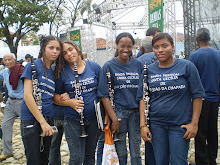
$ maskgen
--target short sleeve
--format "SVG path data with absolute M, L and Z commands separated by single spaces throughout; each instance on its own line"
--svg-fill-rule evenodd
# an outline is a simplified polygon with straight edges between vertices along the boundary
M 143 76 L 144 78 L 143 71 L 142 73 L 139 80 L 139 86 L 137 92 L 136 100 L 139 101 L 143 99 Z
M 109 96 L 108 90 L 107 79 L 106 73 L 107 69 L 107 67 L 105 64 L 100 71 L 99 76 L 99 82 L 98 86 L 97 97 L 104 97 L 108 98 Z
M 23 81 L 25 77 L 26 78 L 32 80 L 32 72 L 31 63 L 28 63 L 25 67 L 21 76 L 21 78 Z
M 96 63 L 95 64 L 95 73 L 98 81 L 99 83 L 99 76 L 101 69 L 100 65 Z
M 55 93 L 60 94 L 64 93 L 63 86 L 63 82 L 61 77 L 55 81 L 55 85 L 56 89 L 55 87 Z
M 192 99 L 200 97 L 204 97 L 205 95 L 204 89 L 202 84 L 201 81 L 198 71 L 196 67 L 193 63 L 189 61 L 188 65 L 187 74 L 187 79 L 189 86 L 190 91 Z

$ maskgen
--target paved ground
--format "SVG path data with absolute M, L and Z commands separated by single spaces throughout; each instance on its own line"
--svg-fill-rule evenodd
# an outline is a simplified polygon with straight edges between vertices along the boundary
M 6 160 L 1 162 L 0 165 L 25 165 L 26 163 L 26 159 L 25 157 L 23 144 L 21 139 L 20 130 L 20 119 L 16 119 L 14 124 L 13 139 L 13 149 L 14 157 L 9 158 Z M 61 147 L 62 165 L 68 165 L 69 155 L 67 143 L 66 144 L 65 138 L 63 138 Z M 194 162 L 194 142 L 195 141 L 191 140 L 189 154 L 189 162 Z M 144 144 L 142 140 L 141 149 L 141 154 L 143 162 L 142 164 L 144 164 Z M 2 123 L 3 115 L 2 111 L 1 113 L 0 111 L 0 123 Z M 217 163 L 220 165 L 220 151 L 219 153 Z M 2 143 L 0 139 L 0 152 L 2 152 Z M 130 161 L 128 158 L 128 165 L 130 165 Z M 219 131 L 220 133 L 220 130 Z

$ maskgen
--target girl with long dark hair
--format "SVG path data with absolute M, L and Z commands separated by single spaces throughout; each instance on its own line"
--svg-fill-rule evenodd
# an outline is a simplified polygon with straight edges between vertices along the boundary
M 52 98 L 55 91 L 54 72 L 51 66 L 56 60 L 62 51 L 62 44 L 59 39 L 53 36 L 48 36 L 43 38 L 40 44 L 40 49 L 39 58 L 36 60 L 34 62 L 36 73 L 36 78 L 38 82 L 37 86 L 33 86 L 32 73 L 32 68 L 30 62 L 26 65 L 21 78 L 23 79 L 24 83 L 24 98 L 21 105 L 21 132 L 22 138 L 24 145 L 27 162 L 27 164 L 36 165 L 47 165 L 49 161 L 48 159 L 51 140 L 54 132 L 51 126 L 53 123 L 53 102 Z M 37 101 L 33 96 L 33 88 L 38 88 L 39 93 L 41 97 Z M 38 107 L 39 103 L 42 105 L 42 108 Z M 39 135 L 43 132 L 42 136 Z
M 65 134 L 69 149 L 70 153 L 69 165 L 78 164 L 95 164 L 95 151 L 99 133 L 95 110 L 95 105 L 94 101 L 97 100 L 97 89 L 99 78 L 99 74 L 101 67 L 95 62 L 84 60 L 83 59 L 82 53 L 75 43 L 69 41 L 63 42 L 63 53 L 59 59 L 59 63 L 57 66 L 57 70 L 55 70 L 56 80 L 56 93 L 54 97 L 55 103 L 61 106 L 65 106 L 64 115 L 64 126 Z M 65 92 L 68 93 L 70 98 L 69 100 L 61 101 L 61 94 Z M 81 96 L 82 100 L 75 97 Z M 83 134 L 81 134 L 82 128 L 84 128 Z M 83 113 L 83 118 L 81 118 L 82 116 Z

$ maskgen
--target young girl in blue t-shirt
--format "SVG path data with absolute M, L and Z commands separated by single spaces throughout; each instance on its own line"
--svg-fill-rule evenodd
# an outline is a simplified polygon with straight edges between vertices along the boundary
M 115 142 L 116 149 L 119 159 L 119 164 L 123 165 L 127 164 L 127 155 L 126 136 L 128 132 L 130 153 L 131 157 L 131 164 L 141 165 L 140 147 L 141 141 L 139 123 L 140 125 L 139 113 L 138 109 L 139 105 L 136 99 L 136 95 L 138 87 L 139 81 L 139 75 L 141 75 L 142 69 L 141 62 L 138 60 L 132 57 L 132 49 L 135 42 L 131 34 L 125 32 L 119 34 L 116 38 L 116 42 L 117 50 L 114 58 L 111 60 L 105 63 L 100 73 L 100 78 L 98 90 L 98 97 L 100 97 L 102 101 L 106 111 L 110 117 L 112 121 L 111 126 L 112 133 L 118 132 L 120 140 Z M 114 110 L 110 102 L 109 95 L 107 78 L 106 73 L 108 69 L 111 76 L 111 85 L 114 90 L 114 100 L 115 108 Z
M 37 164 L 35 165 L 43 164 L 47 165 L 49 161 L 48 159 L 51 140 L 54 133 L 53 128 L 49 125 L 53 125 L 53 103 L 52 98 L 54 94 L 55 90 L 55 86 L 53 70 L 51 66 L 58 57 L 62 51 L 62 43 L 56 37 L 52 36 L 46 36 L 41 42 L 41 46 L 39 55 L 39 59 L 35 60 L 34 62 L 36 70 L 36 77 L 38 81 L 38 85 L 37 87 L 42 98 L 36 101 L 33 96 L 33 90 L 32 69 L 30 61 L 25 67 L 22 76 L 24 83 L 24 98 L 21 105 L 21 132 L 22 138 L 24 145 L 27 162 L 27 164 Z M 43 108 L 40 110 L 36 102 L 41 102 Z M 40 135 L 42 130 L 44 135 L 40 136 Z
M 58 70 L 55 70 L 56 80 L 56 93 L 54 97 L 55 103 L 62 106 L 65 106 L 64 113 L 64 126 L 65 134 L 69 149 L 70 153 L 69 165 L 78 164 L 95 164 L 95 151 L 98 138 L 99 131 L 96 117 L 94 101 L 97 100 L 97 89 L 99 78 L 99 74 L 101 67 L 95 62 L 83 60 L 82 53 L 77 46 L 72 42 L 68 41 L 63 43 L 63 53 L 60 57 L 58 66 Z M 70 98 L 69 100 L 62 101 L 60 100 L 61 96 L 64 92 L 68 93 Z M 82 127 L 80 122 L 82 122 L 80 112 L 81 110 L 83 113 L 83 120 L 84 126 Z M 83 100 L 75 98 L 75 94 L 81 95 Z M 78 76 L 79 84 L 77 85 L 75 76 Z M 85 134 L 81 134 L 82 128 L 85 128 Z M 86 137 L 79 137 L 83 135 L 89 135 Z M 80 86 L 80 91 L 75 89 Z M 77 64 L 77 69 L 78 75 L 76 72 L 76 66 Z
M 174 45 L 172 37 L 166 33 L 160 33 L 153 37 L 152 43 L 153 49 L 158 61 L 158 62 L 149 65 L 147 74 L 149 87 L 150 105 L 150 129 L 145 124 L 145 104 L 143 98 L 143 74 L 141 77 L 137 97 L 140 102 L 140 121 L 141 135 L 144 141 L 152 141 L 156 163 L 158 165 L 169 165 L 170 160 L 172 165 L 188 165 L 187 156 L 188 158 L 189 139 L 194 138 L 196 135 L 198 128 L 198 122 L 202 106 L 202 97 L 204 96 L 204 92 L 197 69 L 190 61 L 181 59 L 174 59 L 173 57 Z

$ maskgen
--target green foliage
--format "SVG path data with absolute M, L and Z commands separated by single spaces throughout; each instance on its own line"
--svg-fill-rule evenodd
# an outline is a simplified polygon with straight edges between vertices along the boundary
M 96 9 L 98 6 L 95 2 L 92 6 L 93 9 Z
M 65 2 L 65 0 L 53 0 L 52 4 L 51 2 L 49 6 L 51 13 L 50 17 L 49 30 L 49 34 L 58 36 L 59 32 L 62 30 L 62 26 L 67 24 L 66 18 L 65 15 L 64 17 L 65 13 L 63 6 Z
M 36 4 L 35 1 L 25 0 L 4 0 L 2 1 L 4 12 L 3 10 L 1 11 L 3 15 L 4 19 L 3 22 L 9 26 L 13 26 L 16 24 L 24 24 L 24 26 L 29 27 L 41 26 L 43 23 L 48 22 L 49 22 L 49 17 L 50 12 L 46 4 L 45 3 L 46 1 L 44 0 L 36 1 Z M 37 30 L 36 28 L 33 30 Z
M 28 37 L 27 35 L 24 35 L 22 39 L 26 40 Z
M 33 45 L 39 45 L 39 40 L 37 39 L 33 41 Z
M 48 7 L 48 3 L 50 3 L 50 0 L 1 0 L 0 5 L 0 36 L 3 36 L 7 38 L 5 39 L 0 39 L 7 43 L 10 48 L 11 52 L 17 54 L 17 49 L 18 43 L 23 36 L 31 31 L 33 31 L 37 32 L 42 25 L 49 22 L 51 13 Z M 14 41 L 15 36 L 16 37 L 16 41 L 14 43 Z
M 82 3 L 81 8 L 79 8 L 80 12 L 80 13 L 82 16 L 85 11 L 86 11 L 90 12 L 91 10 L 91 6 L 92 0 L 86 0 L 82 1 Z
M 4 29 L 0 27 L 0 38 L 4 36 L 4 32 L 3 34 Z

